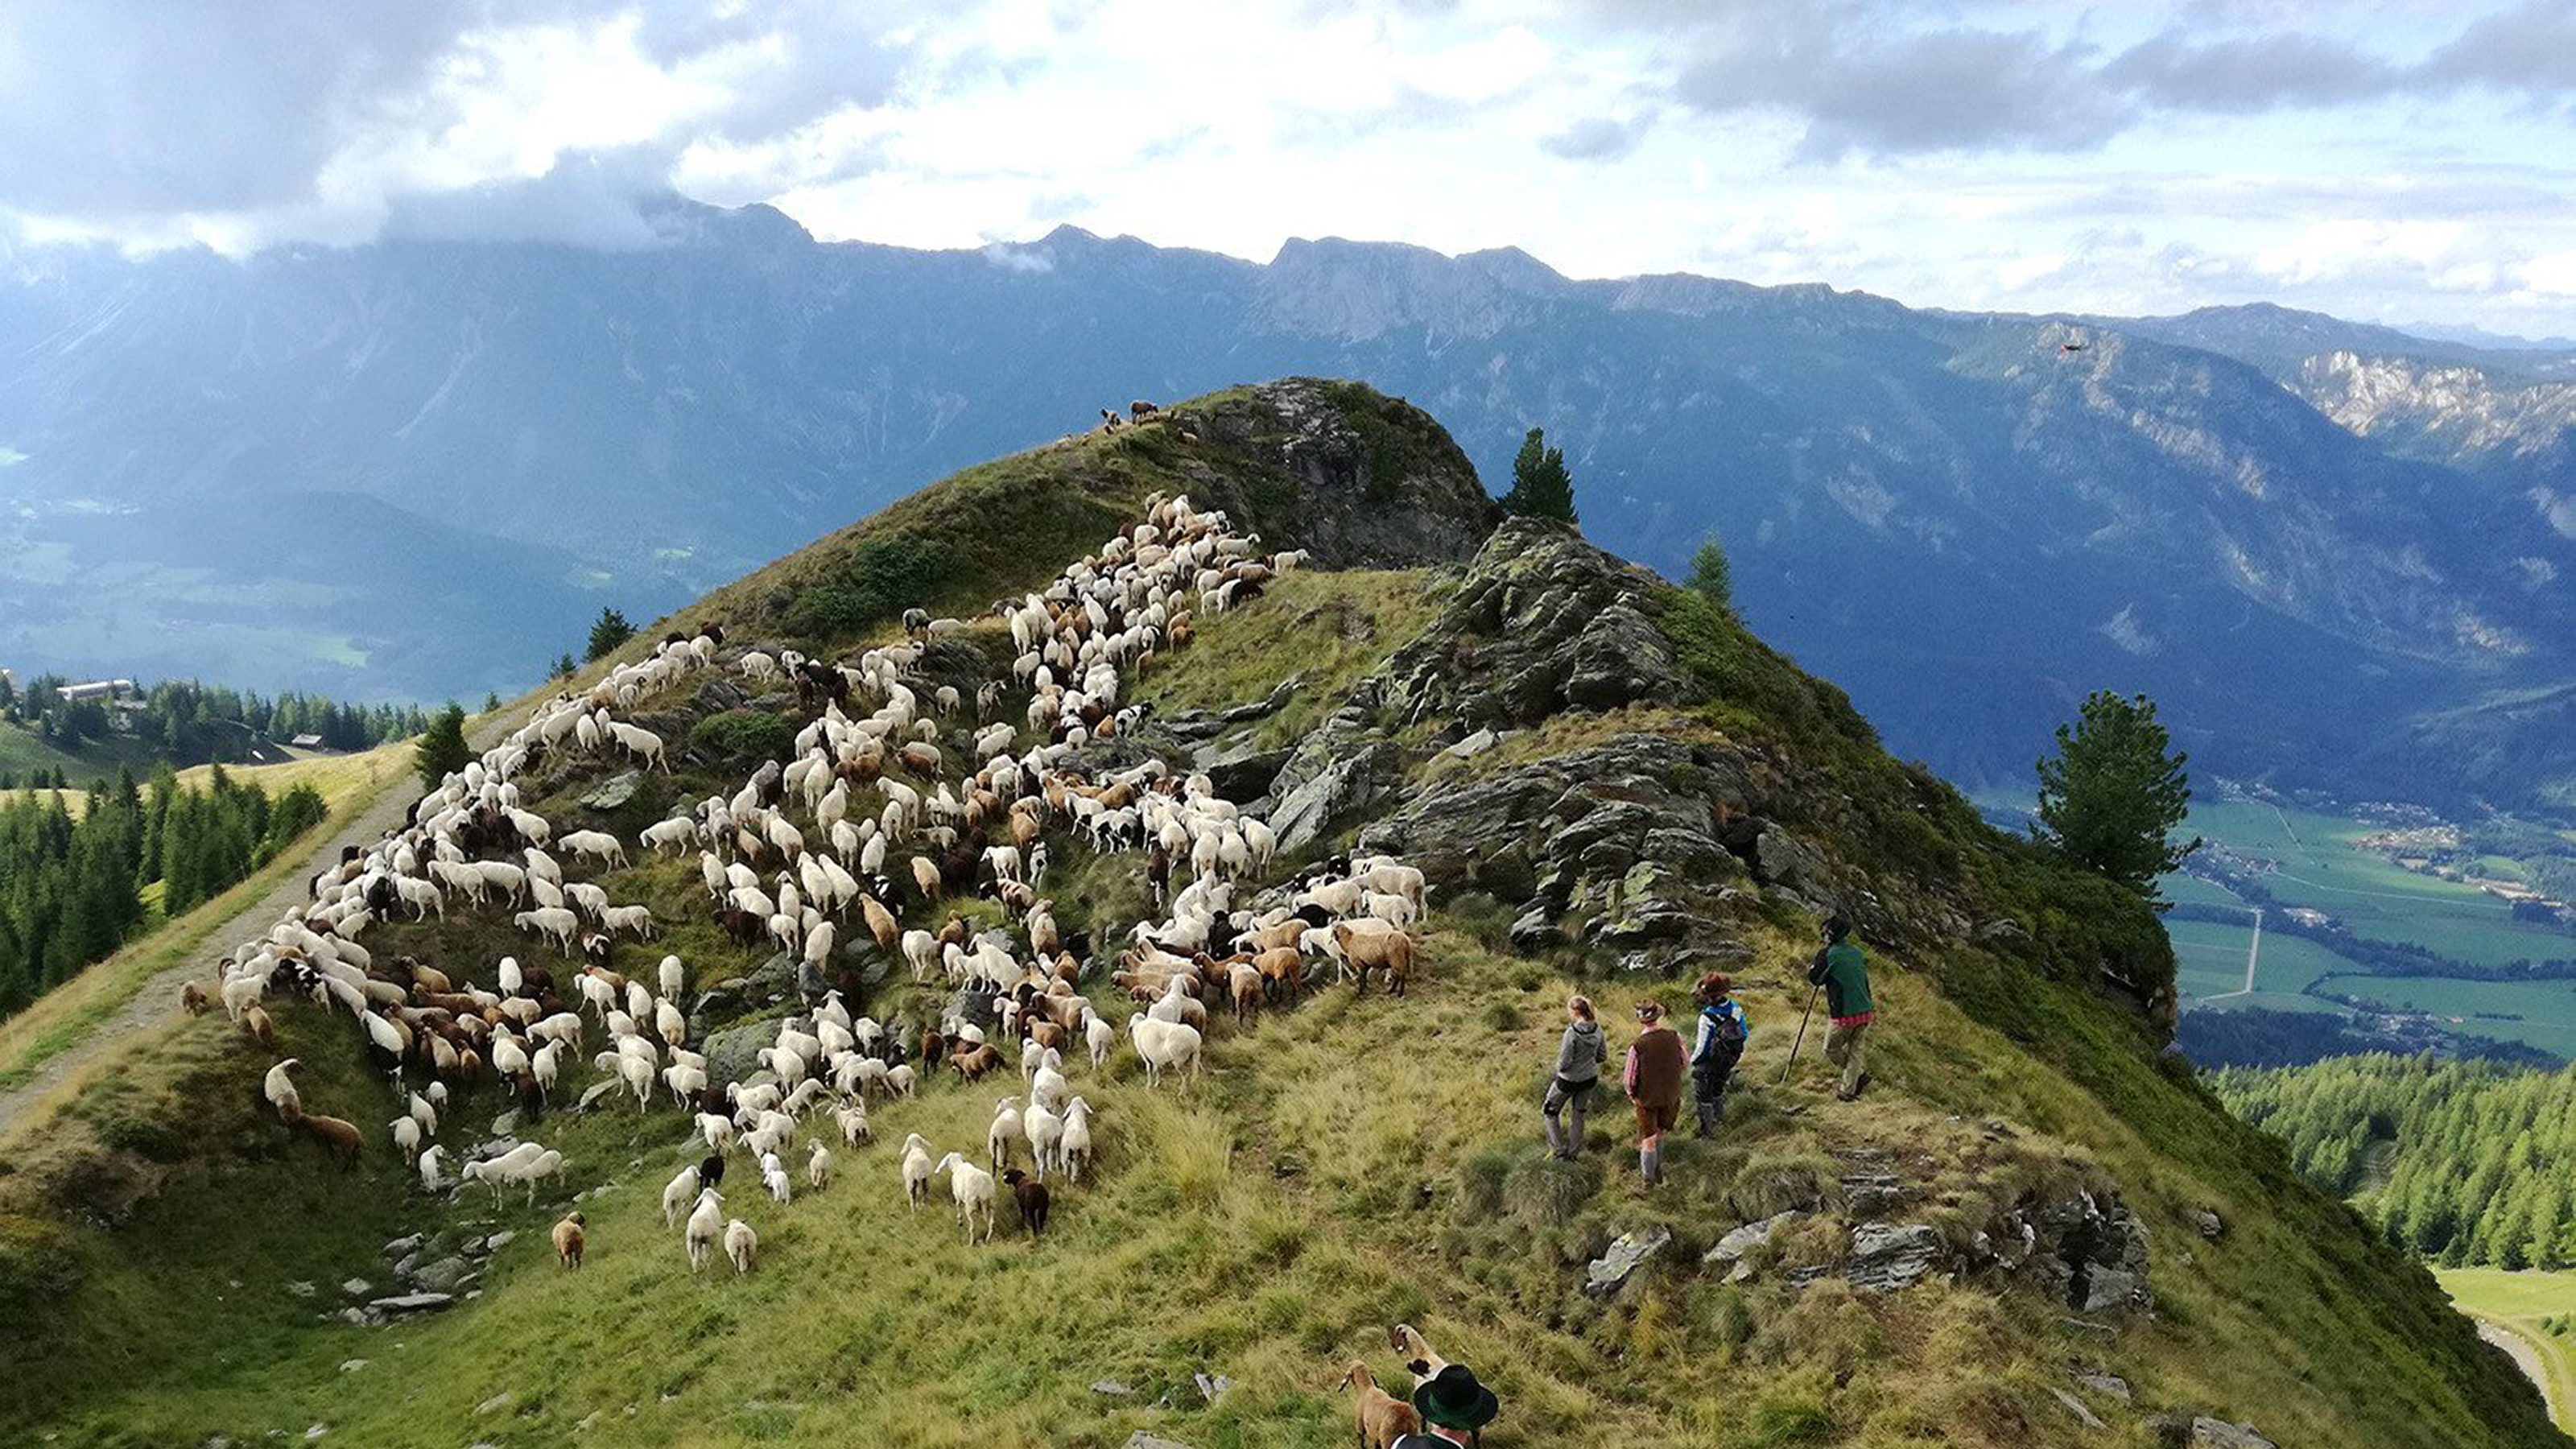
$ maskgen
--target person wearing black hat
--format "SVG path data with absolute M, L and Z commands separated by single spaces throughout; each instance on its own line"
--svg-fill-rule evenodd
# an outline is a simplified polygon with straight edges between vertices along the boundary
M 1412 1401 L 1425 1429 L 1399 1438 L 1390 1449 L 1443 1449 L 1447 1445 L 1476 1444 L 1481 1428 L 1496 1417 L 1500 1409 L 1496 1395 L 1477 1381 L 1470 1368 L 1453 1363 L 1415 1389 Z

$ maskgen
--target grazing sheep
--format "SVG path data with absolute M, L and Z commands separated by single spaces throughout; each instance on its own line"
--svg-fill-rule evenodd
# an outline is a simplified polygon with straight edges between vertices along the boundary
M 1042 1181 L 1034 1181 L 1016 1167 L 1003 1172 L 1003 1181 L 1010 1186 L 1016 1200 L 1022 1224 L 1033 1239 L 1043 1235 L 1049 1212 L 1049 1191 Z
M 1023 1118 L 1015 1098 L 1006 1096 L 998 1101 L 994 1118 L 988 1130 L 988 1146 L 994 1169 L 999 1170 L 1009 1167 L 1009 1144 L 1023 1133 Z
M 339 1155 L 346 1166 L 354 1168 L 363 1147 L 363 1137 L 356 1125 L 339 1118 L 316 1114 L 305 1114 L 293 1120 L 294 1124 L 323 1146 L 325 1152 Z
M 667 1227 L 676 1226 L 681 1209 L 696 1199 L 701 1187 L 700 1170 L 693 1165 L 683 1167 L 667 1186 L 661 1199 Z
M 1361 988 L 1365 989 L 1369 973 L 1374 970 L 1385 973 L 1388 995 L 1403 995 L 1413 964 L 1413 940 L 1401 930 L 1359 932 L 1348 921 L 1332 926 L 1332 936 L 1343 960 Z
M 995 1226 L 996 1184 L 992 1174 L 966 1161 L 961 1154 L 950 1152 L 933 1167 L 933 1174 L 944 1170 L 950 1174 L 952 1194 L 969 1245 L 977 1241 L 975 1219 L 980 1216 L 983 1223 L 982 1240 L 989 1242 Z
M 840 1127 L 846 1147 L 855 1148 L 869 1140 L 871 1134 L 869 1122 L 864 1105 L 854 1102 L 836 1108 L 834 1112 L 836 1123 Z
M 441 1146 L 434 1144 L 422 1151 L 417 1163 L 418 1177 L 423 1190 L 434 1193 L 441 1190 L 443 1180 L 440 1170 L 440 1164 L 446 1150 Z
M 300 1095 L 289 1074 L 301 1063 L 299 1058 L 286 1058 L 273 1065 L 264 1076 L 263 1094 L 283 1122 L 291 1124 L 303 1115 Z
M 1062 1129 L 1057 1146 L 1057 1155 L 1063 1171 L 1070 1181 L 1079 1183 L 1092 1158 L 1093 1142 L 1090 1119 L 1092 1109 L 1085 1099 L 1076 1096 L 1066 1107 Z
M 585 1216 L 576 1210 L 555 1225 L 551 1235 L 553 1246 L 560 1260 L 567 1269 L 576 1270 L 581 1268 L 585 1246 Z
M 244 1007 L 240 1017 L 240 1026 L 245 1035 L 262 1046 L 274 1046 L 274 1027 L 269 1015 L 259 1006 L 252 1004 Z
M 1063 1118 L 1042 1100 L 1033 1102 L 1022 1116 L 1022 1129 L 1029 1143 L 1031 1155 L 1039 1179 L 1043 1182 L 1051 1164 L 1061 1167 L 1059 1153 L 1063 1132 Z
M 812 1144 L 806 1168 L 806 1173 L 810 1188 L 819 1191 L 827 1185 L 832 1171 L 831 1156 L 823 1141 L 818 1138 Z
M 724 1218 L 720 1194 L 712 1186 L 701 1189 L 696 1207 L 691 1214 L 686 1225 L 684 1240 L 692 1272 L 698 1271 L 714 1248 L 723 1229 Z
M 1390 1347 L 1403 1356 L 1406 1370 L 1413 1376 L 1417 1390 L 1449 1366 L 1449 1361 L 1432 1350 L 1420 1332 L 1409 1324 L 1397 1323 L 1390 1332 Z
M 736 1217 L 726 1224 L 723 1240 L 726 1254 L 739 1276 L 750 1272 L 756 1260 L 758 1245 L 757 1236 L 748 1224 Z
M 1149 1085 L 1157 1083 L 1162 1072 L 1186 1065 L 1195 1081 L 1200 1071 L 1201 1034 L 1186 1024 L 1156 1020 L 1141 1011 L 1131 1016 L 1129 1024 L 1130 1035 L 1146 1068 Z
M 180 1003 L 184 1013 L 192 1017 L 203 1013 L 207 1005 L 207 999 L 202 989 L 193 981 L 183 982 L 180 991 Z
M 407 1115 L 392 1120 L 390 1125 L 393 1142 L 404 1157 L 406 1164 L 415 1163 L 421 1150 L 422 1142 L 420 1126 L 417 1120 Z
M 1410 1404 L 1397 1400 L 1378 1387 L 1366 1363 L 1353 1361 L 1340 1381 L 1340 1385 L 1352 1389 L 1359 1442 L 1363 1449 L 1388 1449 L 1406 1435 L 1418 1433 L 1421 1427 L 1418 1413 Z
M 923 1203 L 929 1181 L 935 1172 L 930 1146 L 918 1133 L 907 1135 L 901 1163 L 902 1179 L 909 1206 L 916 1209 Z
M 761 1159 L 763 1185 L 777 1204 L 786 1205 L 791 1201 L 791 1182 L 780 1161 L 774 1153 L 764 1153 Z

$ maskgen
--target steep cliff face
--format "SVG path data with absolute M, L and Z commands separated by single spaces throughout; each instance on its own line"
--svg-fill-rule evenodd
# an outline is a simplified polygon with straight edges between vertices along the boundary
M 823 1033 L 834 987 L 917 1076 L 915 1092 L 869 1099 L 871 1141 L 816 1113 L 834 1171 L 772 1198 L 738 1161 L 724 1207 L 759 1230 L 756 1269 L 692 1271 L 658 1195 L 706 1150 L 686 1116 L 576 1058 L 550 1097 L 459 1087 L 440 1139 L 458 1157 L 528 1141 L 562 1152 L 567 1174 L 528 1195 L 429 1190 L 372 1134 L 355 1172 L 323 1171 L 259 1099 L 274 1054 L 307 1061 L 307 1101 L 373 1124 L 402 1113 L 342 1012 L 278 998 L 274 1053 L 209 1018 L 179 1019 L 112 1082 L 89 1083 L 0 1178 L 0 1334 L 24 1371 L 0 1378 L 0 1423 L 68 1443 L 187 1443 L 308 1432 L 397 1449 L 506 1433 L 529 1442 L 1293 1446 L 1348 1432 L 1348 1400 L 1326 1388 L 1356 1358 L 1399 1385 L 1388 1326 L 1410 1322 L 1503 1394 L 1495 1447 L 1571 1444 L 2353 1444 L 2498 1449 L 2553 1442 L 2541 1403 L 2411 1264 L 2293 1176 L 2279 1147 L 2234 1120 L 2169 1056 L 2171 950 L 2143 903 L 1992 830 L 1942 781 L 1889 757 L 1856 709 L 1716 607 L 1552 524 L 1494 517 L 1437 423 L 1364 387 L 1292 380 L 1173 405 L 1159 419 L 979 466 L 703 600 L 662 627 L 727 624 L 709 669 L 614 702 L 669 743 L 667 775 L 577 747 L 543 750 L 512 778 L 525 809 L 621 837 L 734 791 L 832 726 L 750 655 L 790 647 L 839 660 L 892 644 L 912 602 L 956 615 L 906 667 L 920 715 L 901 733 L 942 754 L 894 764 L 936 825 L 901 846 L 963 869 L 924 889 L 901 854 L 880 862 L 897 927 L 990 942 L 1019 962 L 1024 930 L 982 861 L 1020 813 L 953 793 L 997 723 L 1023 759 L 1042 745 L 991 603 L 1088 569 L 1155 494 L 1219 501 L 1272 547 L 1314 552 L 1221 608 L 1179 588 L 1196 637 L 1122 673 L 1123 720 L 1045 762 L 1057 786 L 1205 775 L 1227 802 L 1276 828 L 1277 855 L 1241 869 L 1232 906 L 1279 911 L 1365 853 L 1401 856 L 1429 882 L 1405 992 L 1318 978 L 1304 991 L 1211 1000 L 1203 1074 L 1150 1083 L 1114 1027 L 1139 1008 L 1111 974 L 1165 913 L 1142 842 L 1086 827 L 1073 800 L 1038 812 L 1039 879 L 1091 1012 L 1113 1026 L 1103 1065 L 1075 1046 L 1062 1070 L 1098 1118 L 1090 1171 L 1055 1178 L 1049 1229 L 1028 1243 L 964 1241 L 939 1178 L 916 1212 L 896 1166 L 907 1135 L 984 1162 L 997 1106 L 1035 1096 L 1010 1070 L 969 1083 L 918 1054 L 924 1028 L 964 1020 L 1013 1045 L 992 1001 L 881 945 L 860 914 L 804 955 L 718 928 L 696 858 L 565 863 L 575 880 L 651 907 L 662 935 L 609 945 L 608 967 L 640 986 L 683 957 L 682 1036 L 716 1079 L 767 1084 L 781 1040 Z M 1661 1186 L 1638 1183 L 1625 1112 L 1607 1097 L 1576 1160 L 1549 1155 L 1536 1120 L 1572 991 L 1589 994 L 1620 1045 L 1645 1000 L 1687 1012 L 1688 977 L 1724 970 L 1754 1029 L 1716 1134 L 1667 1139 Z M 1803 970 L 1830 911 L 1858 920 L 1879 1006 L 1865 1095 L 1838 1099 Z M 501 955 L 558 968 L 553 948 L 459 898 L 442 915 L 369 924 L 368 950 L 486 987 Z M 576 1206 L 588 1219 L 590 1267 L 558 1269 L 543 1230 Z M 783 792 L 808 854 L 846 850 L 797 791 Z M 777 851 L 717 839 L 763 882 L 786 888 Z M 898 798 L 862 780 L 852 821 Z M 97 1343 L 123 1345 L 112 1376 L 89 1367 Z

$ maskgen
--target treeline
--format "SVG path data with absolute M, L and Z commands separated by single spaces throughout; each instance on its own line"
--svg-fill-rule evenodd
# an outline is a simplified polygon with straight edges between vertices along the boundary
M 2555 1269 L 2576 1267 L 2576 1070 L 2540 1072 L 2487 1063 L 2379 1054 L 2335 1059 L 2296 1069 L 2222 1071 L 2211 1080 L 2220 1097 L 2243 1119 L 2284 1139 L 2300 1174 L 2328 1192 L 2349 1196 L 2396 1243 L 2440 1264 Z
M 47 743 L 65 751 L 127 735 L 173 766 L 241 762 L 254 736 L 283 742 L 304 734 L 314 734 L 331 750 L 358 750 L 419 733 L 427 719 L 419 706 L 348 703 L 294 691 L 268 696 L 190 681 L 165 681 L 121 700 L 66 698 L 62 691 L 72 682 L 60 674 L 46 674 L 16 685 L 0 677 L 0 720 L 25 726 Z
M 148 916 L 145 887 L 160 881 L 162 913 L 179 915 L 242 880 L 326 816 L 322 797 L 308 785 L 293 786 L 273 799 L 256 784 L 237 782 L 216 765 L 206 790 L 183 787 L 166 767 L 144 788 L 124 773 L 115 785 L 91 788 L 76 819 L 61 796 L 25 792 L 0 799 L 0 1018 L 13 1014 L 43 993 L 113 952 Z
M 2492 965 L 2465 961 L 2417 944 L 2361 936 L 2338 920 L 2318 925 L 2297 919 L 2255 880 L 2230 875 L 2226 884 L 2249 905 L 2264 907 L 2264 931 L 2306 939 L 2330 949 L 2370 975 L 2423 976 L 2496 982 L 2576 979 L 2576 958 L 2517 959 Z M 2168 920 L 2196 920 L 2243 924 L 2247 913 L 2241 908 L 2195 904 L 2176 904 L 2166 912 Z

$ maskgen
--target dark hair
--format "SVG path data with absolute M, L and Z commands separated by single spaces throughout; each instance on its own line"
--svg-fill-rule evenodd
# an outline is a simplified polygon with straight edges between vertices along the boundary
M 1840 913 L 1828 918 L 1824 928 L 1829 941 L 1839 943 L 1845 940 L 1852 930 L 1850 924 Z

